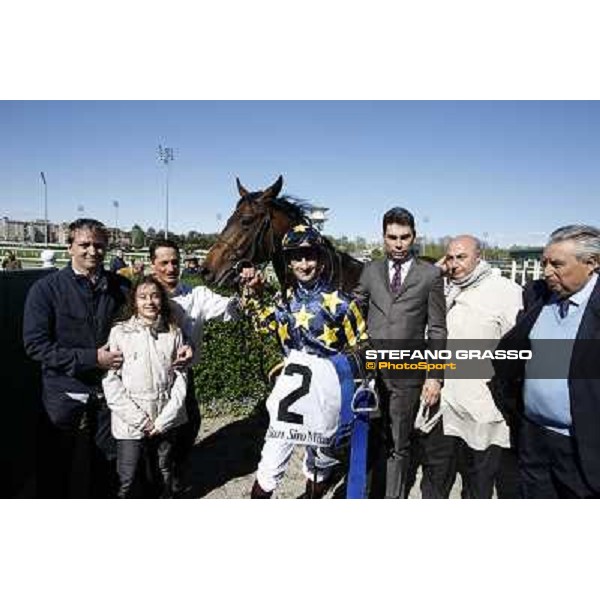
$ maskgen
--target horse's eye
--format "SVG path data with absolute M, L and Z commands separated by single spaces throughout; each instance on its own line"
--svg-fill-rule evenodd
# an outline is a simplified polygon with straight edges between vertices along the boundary
M 242 217 L 241 220 L 241 225 L 244 227 L 249 227 L 251 224 L 253 219 L 251 218 L 253 217 Z

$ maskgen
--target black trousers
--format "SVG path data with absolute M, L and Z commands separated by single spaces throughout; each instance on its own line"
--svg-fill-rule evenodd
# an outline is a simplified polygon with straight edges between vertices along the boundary
M 169 498 L 173 496 L 172 487 L 173 465 L 173 436 L 168 433 L 137 440 L 117 440 L 117 470 L 120 482 L 118 498 Z
M 448 498 L 455 482 L 457 473 L 461 475 L 462 484 L 461 497 L 465 499 L 488 499 L 493 497 L 495 486 L 499 497 L 506 498 L 517 498 L 515 465 L 513 451 L 493 445 L 484 450 L 475 450 L 459 437 L 443 435 L 443 423 L 441 419 L 429 434 L 418 434 L 415 454 L 422 469 L 421 492 L 423 498 Z
M 374 423 L 370 435 L 370 444 L 373 450 L 373 468 L 371 476 L 370 497 L 391 499 L 406 498 L 408 493 L 407 483 L 411 458 L 411 441 L 413 436 L 414 422 L 419 405 L 421 388 L 417 386 L 405 387 L 398 385 L 398 381 L 380 382 L 378 387 L 381 403 L 382 417 L 379 423 Z
M 443 434 L 441 419 L 428 435 L 416 430 L 414 434 L 409 481 L 409 491 L 415 481 L 418 467 L 422 466 L 421 495 L 423 499 L 431 499 L 448 498 L 456 477 L 458 466 L 458 448 L 457 439 Z
M 201 417 L 198 403 L 196 398 L 193 378 L 191 369 L 189 370 L 185 404 L 188 421 L 184 424 L 174 430 L 173 451 L 174 473 L 174 484 L 176 493 L 185 486 L 184 480 L 186 479 L 190 469 L 189 458 L 197 438 L 201 423 Z
M 537 499 L 546 498 L 595 498 L 600 497 L 586 482 L 572 437 L 565 436 L 537 425 L 522 417 L 519 425 L 518 460 L 521 497 Z
M 519 485 L 519 477 L 517 452 L 515 447 L 501 449 L 501 461 L 500 468 L 497 474 L 495 486 L 498 499 L 515 499 L 520 498 Z
M 104 403 L 91 397 L 80 420 L 72 429 L 60 428 L 53 424 L 43 410 L 37 425 L 38 441 L 36 452 L 36 496 L 40 498 L 113 498 L 117 496 L 118 482 L 115 460 L 116 456 L 115 442 L 110 432 L 110 412 Z

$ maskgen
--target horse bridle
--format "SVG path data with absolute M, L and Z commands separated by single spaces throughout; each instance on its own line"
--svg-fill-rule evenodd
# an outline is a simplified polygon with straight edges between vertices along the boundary
M 258 232 L 252 239 L 249 245 L 245 249 L 241 250 L 235 247 L 233 243 L 226 239 L 220 234 L 215 243 L 220 243 L 231 249 L 232 255 L 232 269 L 235 273 L 239 273 L 242 267 L 251 264 L 255 266 L 268 262 L 269 259 L 261 261 L 261 263 L 256 262 L 257 256 L 262 246 L 266 257 L 270 256 L 274 258 L 276 253 L 275 236 L 272 225 L 270 212 L 267 210 L 263 212 L 254 213 L 253 217 L 258 217 L 263 219 Z M 341 255 L 336 256 L 336 253 L 330 248 L 323 248 L 329 262 L 328 277 L 329 284 L 333 281 L 336 270 L 333 262 L 337 260 L 337 271 L 341 280 L 337 283 L 341 288 L 343 281 L 343 273 L 341 261 Z M 249 250 L 249 254 L 246 258 L 244 255 L 248 254 Z M 269 235 L 270 239 L 266 240 Z
M 216 243 L 220 242 L 232 250 L 232 270 L 238 277 L 243 266 L 254 266 L 262 268 L 256 261 L 262 246 L 265 257 L 274 256 L 275 252 L 275 238 L 269 210 L 262 212 L 254 213 L 253 216 L 261 219 L 261 223 L 257 234 L 252 237 L 250 244 L 243 250 L 237 248 L 228 240 L 219 235 Z M 242 344 L 242 356 L 247 357 L 246 347 L 248 335 L 243 335 L 246 319 L 240 319 L 238 322 L 240 327 Z M 264 378 L 264 342 L 262 336 L 259 336 L 260 358 L 260 366 Z M 240 366 L 244 369 L 243 360 Z M 245 254 L 249 254 L 247 258 L 243 258 Z M 270 233 L 270 239 L 266 238 Z M 240 285 L 238 280 L 237 285 Z
M 267 236 L 270 232 L 270 239 L 268 244 L 265 249 L 265 255 L 273 254 L 275 250 L 274 237 L 271 221 L 270 212 L 267 210 L 261 213 L 256 213 L 252 216 L 258 216 L 262 221 L 258 233 L 252 237 L 249 246 L 243 249 L 236 248 L 233 243 L 226 239 L 220 234 L 216 240 L 216 244 L 220 243 L 231 249 L 232 255 L 232 268 L 237 274 L 244 263 L 248 263 L 255 264 L 256 259 L 261 247 L 267 239 Z

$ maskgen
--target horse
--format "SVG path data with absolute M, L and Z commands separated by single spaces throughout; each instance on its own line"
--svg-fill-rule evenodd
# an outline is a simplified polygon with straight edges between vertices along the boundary
M 200 272 L 207 283 L 223 287 L 234 287 L 239 268 L 245 262 L 259 265 L 271 261 L 277 278 L 282 287 L 290 285 L 286 263 L 284 259 L 281 242 L 286 232 L 295 225 L 312 223 L 306 211 L 306 204 L 287 196 L 279 196 L 283 185 L 283 178 L 281 174 L 274 183 L 264 190 L 249 192 L 236 177 L 237 186 L 240 196 L 235 209 L 204 260 Z M 336 250 L 330 241 L 324 237 L 325 251 L 324 277 L 338 289 L 351 293 L 358 283 L 363 266 L 362 262 L 343 252 Z

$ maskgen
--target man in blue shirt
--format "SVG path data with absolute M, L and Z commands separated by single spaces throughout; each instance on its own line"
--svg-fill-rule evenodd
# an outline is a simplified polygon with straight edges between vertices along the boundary
M 587 498 L 600 496 L 600 364 L 594 349 L 600 335 L 600 284 L 598 276 L 600 265 L 600 229 L 584 225 L 570 225 L 558 229 L 552 233 L 543 255 L 544 282 L 535 282 L 525 290 L 524 308 L 514 329 L 502 340 L 501 348 L 526 347 L 532 349 L 532 358 L 511 374 L 512 360 L 495 363 L 497 373 L 510 385 L 510 378 L 519 382 L 510 407 L 509 395 L 499 401 L 505 410 L 519 408 L 518 431 L 519 470 L 521 495 L 526 498 Z

